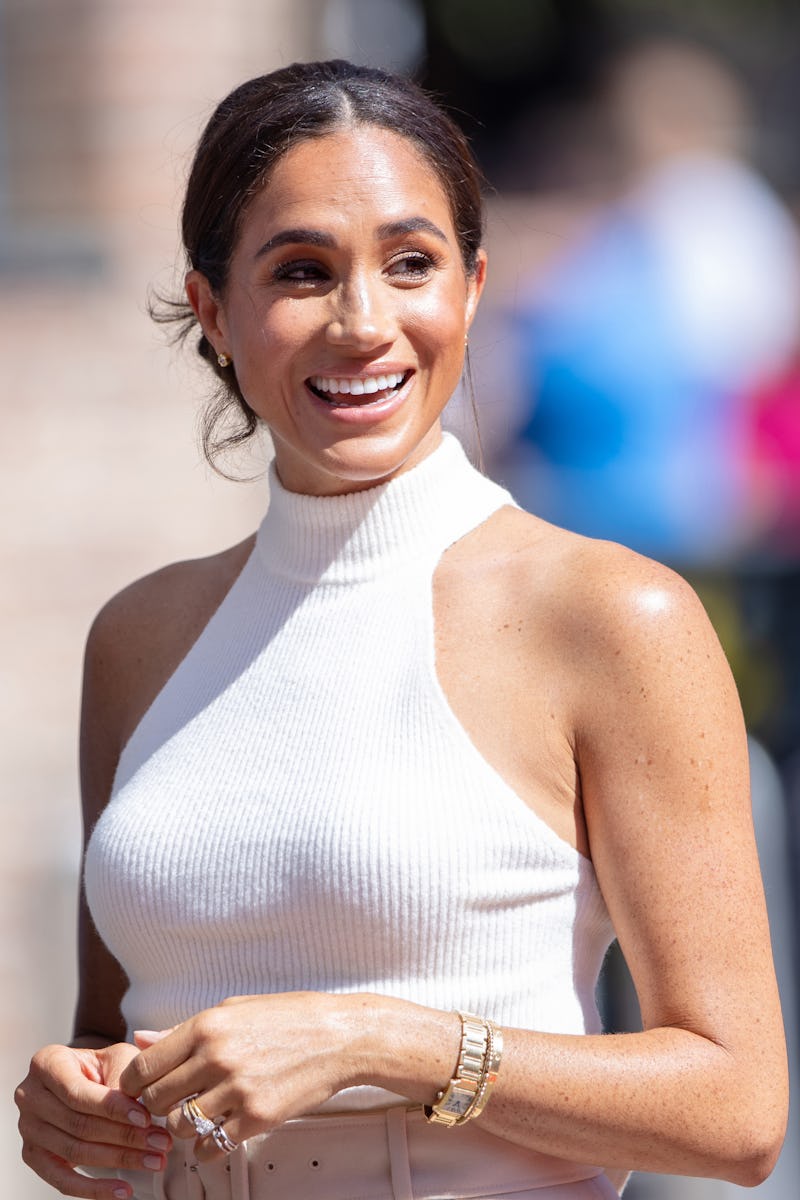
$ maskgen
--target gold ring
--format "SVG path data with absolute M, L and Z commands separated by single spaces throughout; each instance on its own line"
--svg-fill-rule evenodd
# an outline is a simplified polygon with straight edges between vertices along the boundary
M 196 1102 L 196 1094 L 185 1099 L 181 1105 L 181 1112 L 185 1119 L 193 1125 L 198 1136 L 203 1137 L 211 1133 L 217 1128 L 216 1123 L 207 1116 Z

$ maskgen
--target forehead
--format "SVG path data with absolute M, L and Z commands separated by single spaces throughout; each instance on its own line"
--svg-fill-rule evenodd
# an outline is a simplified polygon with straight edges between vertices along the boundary
M 394 132 L 370 125 L 358 125 L 335 130 L 321 137 L 306 139 L 285 153 L 277 163 L 266 184 L 249 205 L 241 236 L 264 236 L 267 226 L 307 226 L 311 221 L 329 228 L 372 225 L 414 215 L 428 217 L 455 241 L 449 201 L 434 169 L 412 141 Z

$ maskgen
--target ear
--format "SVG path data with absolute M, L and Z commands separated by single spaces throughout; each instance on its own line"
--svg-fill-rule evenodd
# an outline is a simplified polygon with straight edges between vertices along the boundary
M 188 300 L 206 337 L 217 354 L 231 352 L 228 342 L 227 325 L 223 308 L 208 280 L 201 272 L 193 269 L 186 274 L 185 287 Z
M 467 278 L 467 292 L 465 332 L 469 330 L 479 303 L 485 285 L 487 265 L 487 256 L 485 250 L 481 249 L 477 252 L 474 272 Z

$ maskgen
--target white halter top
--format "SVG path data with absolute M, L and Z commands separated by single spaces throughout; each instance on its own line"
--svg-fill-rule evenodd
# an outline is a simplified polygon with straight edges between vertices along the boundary
M 457 440 L 448 435 L 425 461 L 386 484 L 340 497 L 320 498 L 286 492 L 272 470 L 269 507 L 249 560 L 212 619 L 144 716 L 121 756 L 110 801 L 92 834 L 85 863 L 86 892 L 95 924 L 131 981 L 122 1009 L 129 1028 L 166 1028 L 230 995 L 298 990 L 373 991 L 444 1009 L 460 1008 L 485 1013 L 504 1025 L 570 1033 L 599 1031 L 594 986 L 613 931 L 591 865 L 527 806 L 478 752 L 448 704 L 435 672 L 431 577 L 444 550 L 513 499 L 470 466 Z

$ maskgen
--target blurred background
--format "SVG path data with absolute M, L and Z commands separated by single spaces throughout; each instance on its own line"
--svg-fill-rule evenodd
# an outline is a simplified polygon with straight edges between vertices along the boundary
M 0 873 L 0 1150 L 7 1193 L 16 1200 L 44 1200 L 52 1194 L 20 1164 L 11 1093 L 35 1047 L 68 1037 L 74 998 L 73 932 L 80 843 L 76 749 L 82 645 L 93 614 L 114 589 L 169 560 L 213 551 L 249 533 L 266 503 L 264 482 L 224 482 L 204 467 L 195 436 L 205 385 L 189 354 L 170 350 L 145 313 L 148 290 L 180 287 L 176 214 L 194 140 L 217 100 L 242 79 L 300 58 L 343 56 L 410 72 L 445 101 L 471 137 L 488 178 L 490 276 L 470 345 L 483 457 L 524 506 L 578 531 L 622 541 L 675 566 L 698 588 L 725 647 L 739 683 L 752 740 L 754 808 L 796 1080 L 798 898 L 794 883 L 800 843 L 800 148 L 793 125 L 800 105 L 800 10 L 795 0 L 231 0 L 0 0 L 0 333 L 2 344 L 0 711 L 3 864 Z M 626 1193 L 635 1200 L 710 1200 L 738 1190 L 723 1183 L 638 1175 Z M 622 962 L 612 957 L 604 991 L 609 1028 L 634 1028 L 637 1016 Z M 794 1200 L 800 1169 L 796 1107 L 783 1157 L 761 1194 Z M 462 395 L 452 404 L 451 424 L 476 446 L 474 421 Z M 263 466 L 256 455 L 231 467 L 256 476 Z

